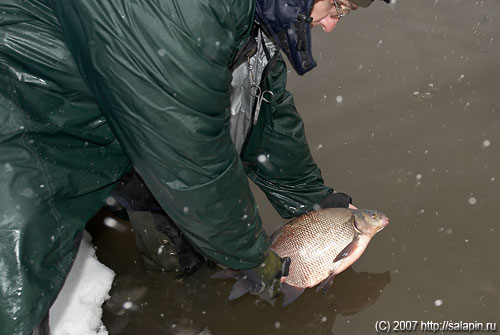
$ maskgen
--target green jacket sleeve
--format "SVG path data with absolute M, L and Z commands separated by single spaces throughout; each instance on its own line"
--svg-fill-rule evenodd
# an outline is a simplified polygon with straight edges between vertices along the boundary
M 329 187 L 325 186 L 319 169 L 312 158 L 305 135 L 304 124 L 295 107 L 292 95 L 286 89 L 286 66 L 282 58 L 278 55 L 279 59 L 275 67 L 266 80 L 266 89 L 273 91 L 275 98 L 272 103 L 262 105 L 258 123 L 253 129 L 243 155 L 243 158 L 249 178 L 263 190 L 270 201 L 282 217 L 289 218 L 299 216 L 311 210 L 334 190 Z
M 160 204 L 197 248 L 207 256 L 220 263 L 237 269 L 253 267 L 261 263 L 269 246 L 243 167 L 229 135 L 230 98 L 229 91 L 231 76 L 228 66 L 243 38 L 248 35 L 253 19 L 254 1 L 186 0 L 158 1 L 126 1 L 52 0 L 70 49 L 82 74 L 125 152 Z

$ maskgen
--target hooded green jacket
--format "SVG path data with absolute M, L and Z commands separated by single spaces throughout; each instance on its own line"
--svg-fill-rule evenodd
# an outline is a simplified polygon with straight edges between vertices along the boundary
M 99 209 L 119 178 L 134 165 L 158 201 L 200 252 L 219 263 L 238 269 L 251 268 L 261 263 L 269 246 L 248 182 L 247 176 L 262 189 L 279 213 L 286 218 L 304 214 L 333 190 L 324 185 L 320 172 L 312 159 L 305 137 L 302 121 L 295 108 L 292 97 L 286 90 L 286 67 L 281 57 L 263 82 L 263 88 L 274 91 L 275 100 L 262 106 L 257 124 L 253 128 L 241 155 L 236 151 L 229 135 L 231 71 L 228 66 L 249 36 L 253 22 L 254 0 L 106 0 L 1 0 L 0 5 L 0 299 L 0 334 L 29 334 L 45 314 L 60 290 L 74 258 L 78 237 L 87 222 Z

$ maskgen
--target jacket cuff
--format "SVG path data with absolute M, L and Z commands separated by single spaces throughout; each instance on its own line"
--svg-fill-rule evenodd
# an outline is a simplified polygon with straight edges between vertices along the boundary
M 348 195 L 344 193 L 338 192 L 334 192 L 336 193 L 331 193 L 324 198 L 321 202 L 320 204 L 320 208 L 334 208 L 339 207 L 348 208 L 350 203 L 351 205 L 352 203 L 352 198 Z

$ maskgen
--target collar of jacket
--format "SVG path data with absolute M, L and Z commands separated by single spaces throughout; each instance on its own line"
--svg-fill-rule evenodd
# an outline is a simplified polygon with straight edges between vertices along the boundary
M 302 75 L 314 68 L 316 63 L 312 56 L 311 43 L 311 29 L 310 24 L 312 20 L 310 14 L 315 0 L 256 0 L 256 19 L 264 27 L 277 43 L 287 56 L 293 67 L 298 74 Z

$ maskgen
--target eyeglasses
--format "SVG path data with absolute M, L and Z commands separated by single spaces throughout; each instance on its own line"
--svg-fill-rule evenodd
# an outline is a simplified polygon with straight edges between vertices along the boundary
M 332 9 L 330 13 L 330 17 L 333 18 L 338 18 L 339 20 L 343 17 L 347 16 L 350 12 L 350 9 L 348 8 L 343 8 L 341 4 L 341 3 L 338 2 L 338 0 L 333 0 L 333 5 Z

